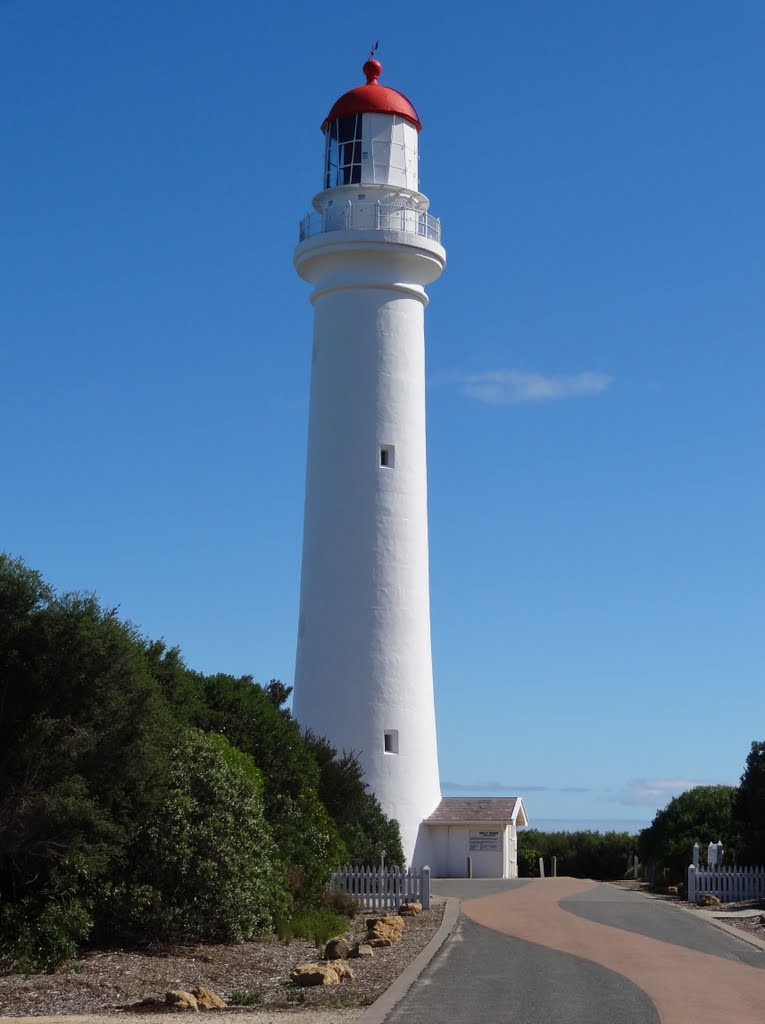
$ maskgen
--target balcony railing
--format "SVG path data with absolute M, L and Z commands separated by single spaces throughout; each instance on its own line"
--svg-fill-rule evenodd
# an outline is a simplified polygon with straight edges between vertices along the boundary
M 308 213 L 299 224 L 299 237 L 300 243 L 315 235 L 333 231 L 374 230 L 396 231 L 413 234 L 441 243 L 441 224 L 439 219 L 426 212 L 400 202 L 380 201 L 360 201 L 356 200 L 338 204 L 320 213 Z

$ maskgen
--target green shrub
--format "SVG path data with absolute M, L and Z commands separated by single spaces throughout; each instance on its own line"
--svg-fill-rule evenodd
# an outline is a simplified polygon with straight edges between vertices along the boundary
M 263 994 L 256 990 L 236 989 L 231 992 L 231 997 L 229 1001 L 231 1005 L 243 1006 L 260 1005 L 263 1001 Z
M 203 729 L 225 735 L 231 743 L 250 756 L 264 777 L 264 811 L 282 860 L 290 868 L 291 892 L 298 907 L 316 905 L 328 882 L 331 871 L 339 864 L 347 862 L 348 854 L 335 825 L 318 796 L 319 771 L 315 761 L 303 740 L 298 724 L 277 709 L 265 691 L 248 676 L 237 678 L 221 674 L 199 678 L 205 703 L 204 714 L 194 723 Z
M 359 914 L 363 912 L 364 908 L 362 903 L 351 895 L 347 893 L 328 890 L 322 895 L 319 905 L 335 914 L 352 920 Z
M 285 875 L 263 813 L 261 776 L 249 757 L 232 747 L 224 737 L 188 730 L 174 748 L 169 794 L 152 821 L 139 833 L 129 855 L 133 865 L 125 881 L 111 888 L 102 908 L 110 923 L 113 939 L 126 942 L 167 941 L 242 941 L 272 930 L 276 919 L 286 913 L 289 905 L 285 890 Z
M 519 838 L 518 849 L 518 871 L 520 877 L 539 877 L 539 852 L 536 847 L 530 846 L 524 841 Z
M 297 938 L 304 938 L 314 942 L 317 948 L 322 948 L 331 938 L 343 934 L 347 929 L 347 919 L 339 916 L 324 908 L 309 910 L 303 910 L 296 914 L 288 921 L 280 925 L 278 929 L 279 938 L 283 941 L 288 943 Z
M 40 911 L 35 904 L 34 898 L 4 907 L 0 919 L 0 930 L 4 937 L 0 942 L 0 967 L 2 971 L 29 974 L 41 971 L 51 973 L 63 963 L 74 958 L 78 950 L 91 932 L 93 921 L 90 909 L 86 902 L 75 897 L 61 902 L 52 901 Z

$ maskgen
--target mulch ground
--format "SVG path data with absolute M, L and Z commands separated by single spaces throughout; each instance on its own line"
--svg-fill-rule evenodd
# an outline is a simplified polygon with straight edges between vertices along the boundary
M 430 941 L 441 923 L 446 901 L 433 899 L 430 910 L 406 920 L 402 941 L 392 947 L 375 949 L 373 957 L 349 960 L 355 978 L 338 986 L 315 988 L 297 988 L 289 982 L 289 973 L 297 963 L 321 961 L 321 954 L 312 943 L 297 939 L 285 944 L 275 937 L 239 945 L 191 945 L 150 953 L 116 950 L 92 950 L 51 975 L 7 975 L 0 977 L 0 1016 L 46 1016 L 58 1014 L 87 1014 L 116 1013 L 146 998 L 162 999 L 169 989 L 189 990 L 198 986 L 210 987 L 228 1003 L 234 992 L 248 993 L 251 1001 L 243 1008 L 274 1007 L 366 1006 L 373 1002 L 398 976 Z M 364 934 L 364 914 L 350 928 L 348 937 L 354 941 Z

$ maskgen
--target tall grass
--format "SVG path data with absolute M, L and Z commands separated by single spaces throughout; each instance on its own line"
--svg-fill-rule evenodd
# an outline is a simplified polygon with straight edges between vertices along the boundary
M 288 921 L 279 925 L 278 930 L 279 938 L 286 943 L 298 938 L 304 938 L 315 943 L 317 948 L 322 948 L 330 938 L 340 935 L 347 930 L 348 923 L 347 919 L 339 916 L 324 908 L 300 911 Z

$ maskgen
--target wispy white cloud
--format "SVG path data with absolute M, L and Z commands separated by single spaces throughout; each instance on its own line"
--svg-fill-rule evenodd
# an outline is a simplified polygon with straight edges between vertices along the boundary
M 500 782 L 491 780 L 493 781 L 476 782 L 472 783 L 462 783 L 446 781 L 442 781 L 442 790 L 446 793 L 486 793 L 509 792 L 514 787 L 509 787 Z
M 499 369 L 463 375 L 458 379 L 464 395 L 486 404 L 494 405 L 519 404 L 561 400 L 580 397 L 591 397 L 605 392 L 612 383 L 612 378 L 605 373 L 590 371 L 569 375 L 551 375 L 517 370 Z
M 591 792 L 590 788 L 571 786 L 560 787 L 543 785 L 512 785 L 495 781 L 491 781 L 468 783 L 462 783 L 443 781 L 442 788 L 447 795 L 457 794 L 487 795 L 493 793 L 499 793 L 522 796 L 529 792 L 551 792 L 574 793 L 586 793 Z
M 696 786 L 710 784 L 697 779 L 681 778 L 638 778 L 627 780 L 623 789 L 615 794 L 614 799 L 619 803 L 631 806 L 645 805 L 655 807 L 662 807 L 672 798 Z

